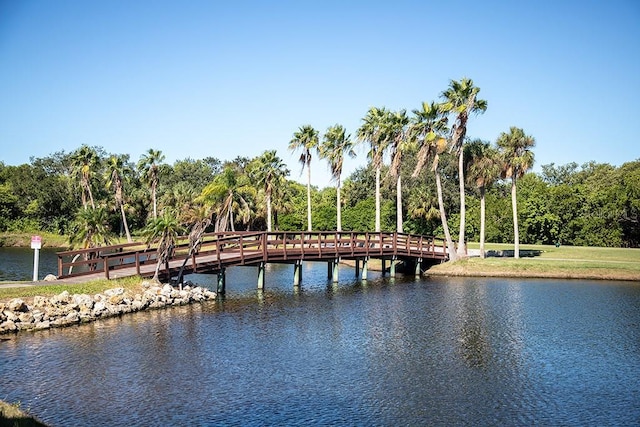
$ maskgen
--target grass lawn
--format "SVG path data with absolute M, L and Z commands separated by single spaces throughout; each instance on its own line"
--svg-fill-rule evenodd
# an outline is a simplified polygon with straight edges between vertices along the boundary
M 524 277 L 568 278 L 618 280 L 635 280 L 640 281 L 640 249 L 562 246 L 558 247 L 548 245 L 521 245 L 521 259 L 506 257 L 471 258 L 451 263 L 446 263 L 430 268 L 429 274 L 437 275 L 470 276 Z M 513 249 L 513 245 L 507 244 L 491 244 L 486 245 L 486 250 L 499 251 L 508 251 Z M 480 248 L 478 243 L 469 243 L 469 249 L 475 249 Z M 528 254 L 536 254 L 533 256 L 522 256 Z

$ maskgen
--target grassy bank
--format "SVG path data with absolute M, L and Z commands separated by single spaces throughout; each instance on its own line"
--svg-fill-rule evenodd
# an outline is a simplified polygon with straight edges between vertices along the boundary
M 27 301 L 35 296 L 44 296 L 44 297 L 56 295 L 66 290 L 71 294 L 85 294 L 92 295 L 103 292 L 106 290 L 120 287 L 132 291 L 139 289 L 143 279 L 137 276 L 112 280 L 102 279 L 78 284 L 58 283 L 38 285 L 37 286 L 19 287 L 0 288 L 0 302 L 9 300 L 15 298 L 21 298 Z
M 42 247 L 64 248 L 68 247 L 68 238 L 69 237 L 51 233 L 44 233 L 40 232 L 36 233 L 14 232 L 16 233 L 9 232 L 0 233 L 0 247 L 30 247 L 31 243 L 31 237 L 34 235 L 38 235 L 42 237 Z
M 446 263 L 432 267 L 427 274 L 453 276 L 562 278 L 613 280 L 629 280 L 640 281 L 640 249 L 587 247 L 532 245 L 521 245 L 521 258 L 504 257 L 472 258 L 455 262 Z M 499 254 L 504 253 L 508 254 L 513 249 L 513 245 L 500 244 L 488 244 L 487 249 Z M 469 249 L 478 249 L 478 244 L 469 244 Z
M 45 427 L 47 426 L 26 413 L 21 409 L 19 404 L 10 404 L 0 400 L 0 427 Z

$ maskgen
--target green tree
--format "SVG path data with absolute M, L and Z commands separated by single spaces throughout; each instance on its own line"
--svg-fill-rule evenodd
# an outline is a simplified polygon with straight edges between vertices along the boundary
M 400 168 L 402 163 L 403 155 L 409 147 L 408 129 L 409 119 L 404 109 L 397 112 L 392 112 L 388 115 L 387 122 L 387 137 L 389 141 L 389 146 L 391 154 L 391 163 L 388 174 L 395 178 L 396 182 L 396 231 L 402 233 L 403 231 L 403 215 L 402 192 L 402 181 Z
M 272 232 L 272 204 L 271 199 L 274 192 L 274 188 L 278 186 L 288 175 L 289 171 L 284 163 L 276 154 L 276 150 L 270 150 L 264 152 L 250 167 L 250 173 L 256 184 L 260 185 L 264 189 L 266 205 L 267 227 L 268 232 Z M 308 197 L 308 205 L 310 205 L 310 194 Z
M 153 207 L 153 218 L 157 220 L 157 194 L 156 194 L 159 178 L 159 166 L 164 161 L 165 157 L 160 150 L 149 149 L 147 152 L 142 154 L 138 164 L 138 168 L 141 174 L 143 180 L 147 182 L 151 190 L 151 194 Z
M 475 140 L 466 146 L 467 179 L 475 184 L 480 193 L 480 254 L 481 258 L 485 258 L 485 213 L 486 205 L 485 198 L 486 188 L 494 183 L 499 177 L 502 170 L 497 150 L 490 145 L 490 143 L 479 140 Z
M 413 175 L 416 178 L 427 162 L 431 161 L 431 170 L 434 174 L 435 178 L 439 209 L 441 221 L 450 259 L 453 261 L 457 260 L 457 256 L 455 248 L 448 226 L 446 213 L 444 204 L 442 186 L 439 168 L 439 158 L 446 148 L 446 141 L 443 136 L 447 130 L 447 119 L 444 115 L 440 105 L 434 102 L 431 103 L 423 102 L 421 109 L 414 109 L 410 132 L 411 134 L 411 139 L 417 143 L 419 148 L 417 162 Z
M 307 172 L 307 219 L 308 231 L 312 231 L 311 200 L 311 175 L 310 166 L 312 158 L 311 150 L 318 149 L 319 141 L 318 131 L 309 125 L 303 125 L 293 135 L 293 137 L 289 144 L 289 150 L 294 151 L 301 150 L 299 161 L 302 165 L 303 171 L 306 166 Z
M 357 137 L 360 142 L 369 142 L 369 148 L 368 157 L 375 171 L 375 232 L 381 231 L 381 203 L 380 182 L 381 170 L 383 163 L 383 157 L 387 147 L 388 141 L 385 126 L 386 119 L 390 113 L 384 108 L 371 107 L 363 119 L 363 123 L 357 131 Z
M 522 129 L 515 127 L 511 127 L 509 133 L 501 133 L 497 140 L 497 144 L 501 152 L 503 168 L 502 173 L 503 177 L 511 178 L 511 194 L 513 215 L 514 237 L 514 257 L 519 259 L 519 236 L 518 223 L 517 196 L 516 192 L 517 180 L 523 176 L 533 165 L 534 161 L 534 154 L 531 150 L 535 145 L 535 140 L 533 137 L 526 135 Z
M 343 167 L 343 163 L 345 154 L 351 157 L 355 157 L 354 145 L 350 135 L 347 135 L 345 128 L 341 125 L 337 124 L 328 128 L 324 136 L 323 142 L 320 146 L 319 153 L 320 158 L 326 159 L 328 161 L 333 181 L 335 182 L 336 194 L 336 207 L 337 231 L 342 231 L 341 208 L 341 176 Z
M 474 86 L 472 79 L 464 78 L 459 81 L 451 80 L 449 86 L 441 95 L 444 101 L 442 107 L 444 111 L 455 115 L 455 121 L 451 129 L 451 148 L 455 151 L 458 156 L 458 168 L 460 199 L 460 220 L 458 254 L 460 256 L 465 256 L 465 190 L 464 167 L 464 151 L 463 147 L 467 130 L 467 124 L 470 114 L 475 114 L 484 113 L 487 108 L 487 101 L 476 98 L 481 88 Z
M 125 211 L 124 194 L 124 183 L 128 181 L 132 171 L 127 162 L 127 156 L 117 156 L 113 155 L 107 160 L 106 175 L 106 187 L 113 189 L 116 209 L 119 209 L 121 214 L 123 226 L 126 234 L 127 240 L 130 244 L 133 241 L 130 233 Z
M 143 231 L 143 235 L 148 245 L 157 244 L 157 263 L 153 278 L 154 281 L 158 281 L 160 268 L 163 264 L 167 264 L 169 260 L 174 254 L 178 236 L 185 232 L 176 213 L 170 209 L 164 209 L 159 217 L 152 219 L 147 225 Z
M 69 243 L 72 248 L 91 248 L 109 245 L 112 240 L 112 233 L 109 227 L 109 220 L 107 212 L 104 208 L 100 207 L 95 209 L 88 209 L 84 208 L 79 210 L 71 226 L 71 232 L 69 236 Z
M 81 188 L 81 196 L 82 204 L 85 209 L 87 208 L 88 198 L 92 208 L 95 209 L 95 204 L 92 191 L 92 186 L 91 184 L 94 174 L 100 163 L 100 158 L 94 148 L 84 145 L 74 152 L 71 157 L 72 169 L 73 176 L 79 181 Z

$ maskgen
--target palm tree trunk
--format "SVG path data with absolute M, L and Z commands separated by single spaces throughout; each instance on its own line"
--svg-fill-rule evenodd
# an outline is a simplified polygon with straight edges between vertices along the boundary
M 516 178 L 514 174 L 512 177 L 512 186 L 511 190 L 512 206 L 513 213 L 514 235 L 514 258 L 519 259 L 519 233 L 518 224 L 517 209 L 516 186 Z
M 311 204 L 311 194 L 310 183 L 311 177 L 310 166 L 311 165 L 307 164 L 307 211 L 308 227 L 308 231 L 311 232 L 312 230 Z
M 397 204 L 397 233 L 403 233 L 403 226 L 402 203 L 402 188 L 401 177 L 398 171 L 398 175 L 396 187 L 397 196 L 396 194 Z
M 341 194 L 340 181 L 338 178 L 336 187 L 337 201 L 336 200 L 337 208 L 337 230 L 338 232 L 342 231 L 341 216 Z
M 267 231 L 270 232 L 272 231 L 271 214 L 271 195 L 267 194 L 266 198 L 267 210 Z
M 157 210 L 156 191 L 156 187 L 155 183 L 153 184 L 152 185 L 152 193 L 153 205 L 153 209 L 154 219 L 157 219 Z
M 439 208 L 441 219 L 446 241 L 450 260 L 455 261 L 458 259 L 452 239 L 449 230 L 443 201 L 441 180 L 440 175 L 436 168 L 435 174 L 438 198 Z
M 481 197 L 480 202 L 480 256 L 483 260 L 485 257 L 485 189 L 484 185 L 480 187 L 480 193 Z
M 381 175 L 380 167 L 376 167 L 375 186 L 376 184 L 375 193 L 375 231 L 379 232 L 381 231 L 380 210 L 380 173 Z
M 460 202 L 460 221 L 458 251 L 458 256 L 462 257 L 466 256 L 465 227 L 466 213 L 465 193 L 464 182 L 464 176 L 463 149 L 460 145 L 460 150 L 458 163 L 459 173 Z
M 130 243 L 133 241 L 130 233 L 127 221 L 125 212 L 124 207 L 122 203 L 120 203 L 120 207 L 123 223 L 124 226 L 127 239 L 127 242 Z

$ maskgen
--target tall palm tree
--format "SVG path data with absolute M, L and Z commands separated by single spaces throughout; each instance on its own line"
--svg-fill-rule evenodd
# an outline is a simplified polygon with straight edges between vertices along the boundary
M 336 185 L 337 226 L 337 231 L 342 231 L 341 212 L 341 176 L 343 167 L 343 163 L 345 154 L 351 157 L 355 157 L 354 145 L 350 135 L 347 135 L 345 128 L 341 125 L 337 124 L 328 128 L 324 136 L 322 144 L 320 145 L 319 154 L 320 158 L 326 159 L 328 161 L 332 177 Z
M 533 166 L 534 160 L 534 154 L 531 150 L 535 145 L 535 140 L 533 137 L 526 135 L 522 129 L 515 127 L 511 127 L 509 133 L 501 133 L 497 140 L 497 144 L 501 152 L 502 163 L 503 167 L 502 172 L 503 177 L 508 178 L 510 177 L 512 182 L 511 189 L 514 230 L 514 257 L 519 259 L 519 236 L 517 210 L 516 185 L 516 181 L 520 178 Z
M 299 161 L 302 165 L 303 170 L 307 167 L 307 217 L 308 231 L 312 231 L 311 202 L 311 176 L 310 165 L 312 157 L 311 152 L 313 149 L 317 149 L 319 141 L 318 131 L 309 125 L 303 125 L 293 135 L 293 137 L 289 144 L 289 150 L 294 151 L 301 150 Z
M 445 208 L 444 206 L 441 179 L 439 169 L 439 156 L 446 148 L 446 141 L 443 135 L 448 131 L 447 124 L 447 118 L 443 113 L 441 106 L 434 102 L 431 103 L 423 102 L 421 109 L 413 110 L 414 118 L 413 116 L 410 131 L 411 139 L 417 143 L 419 148 L 417 163 L 413 173 L 414 179 L 418 175 L 426 163 L 431 160 L 432 164 L 431 169 L 435 176 L 440 216 L 450 260 L 454 261 L 458 259 L 448 226 Z
M 444 91 L 441 96 L 444 101 L 443 106 L 444 112 L 455 114 L 455 122 L 451 129 L 451 148 L 458 156 L 458 169 L 460 193 L 460 221 L 458 255 L 465 256 L 465 220 L 466 208 L 465 204 L 464 153 L 463 146 L 465 139 L 467 128 L 467 124 L 470 114 L 479 114 L 485 112 L 487 108 L 487 101 L 476 98 L 481 88 L 474 86 L 472 79 L 464 78 L 459 81 L 450 80 L 449 88 Z
M 368 156 L 375 170 L 375 210 L 375 232 L 381 232 L 380 207 L 380 177 L 384 153 L 387 147 L 388 141 L 385 126 L 386 119 L 389 111 L 384 108 L 371 107 L 363 119 L 363 123 L 357 131 L 357 137 L 359 141 L 369 143 L 369 148 Z
M 91 188 L 91 182 L 95 171 L 99 166 L 100 162 L 100 158 L 97 153 L 96 150 L 86 145 L 83 145 L 71 155 L 72 175 L 79 180 L 81 188 L 81 198 L 84 209 L 87 209 L 88 198 L 92 208 L 95 209 L 95 204 Z
M 127 239 L 129 243 L 133 242 L 129 229 L 124 207 L 124 182 L 128 180 L 131 173 L 131 169 L 123 156 L 118 156 L 112 155 L 107 162 L 106 174 L 105 176 L 107 189 L 112 188 L 114 192 L 114 194 L 116 209 L 119 209 L 121 214 L 123 225 Z
M 148 184 L 150 186 L 152 198 L 154 219 L 157 219 L 157 188 L 159 177 L 159 165 L 164 161 L 165 157 L 160 150 L 149 149 L 147 152 L 142 154 L 138 164 L 138 169 L 140 170 L 142 177 Z
M 467 179 L 475 184 L 480 193 L 480 254 L 481 258 L 485 258 L 485 196 L 486 188 L 495 182 L 500 176 L 502 166 L 498 154 L 497 150 L 488 143 L 480 140 L 474 140 L 466 146 L 465 150 L 467 151 L 466 158 Z
M 387 124 L 387 137 L 389 141 L 391 154 L 391 165 L 389 170 L 389 174 L 396 179 L 397 232 L 403 233 L 402 187 L 402 183 L 400 169 L 403 155 L 407 148 L 409 140 L 408 135 L 408 130 L 409 118 L 403 109 L 398 112 L 393 112 L 389 114 Z
M 157 243 L 157 263 L 153 279 L 158 282 L 160 267 L 164 264 L 168 263 L 169 259 L 175 254 L 175 248 L 178 236 L 184 231 L 177 214 L 170 209 L 163 209 L 162 214 L 157 218 L 151 220 L 147 225 L 143 231 L 147 244 Z
M 252 165 L 250 173 L 255 183 L 263 187 L 265 194 L 267 213 L 267 231 L 272 232 L 272 204 L 271 200 L 275 186 L 279 184 L 290 173 L 284 162 L 276 155 L 276 150 L 270 150 L 264 152 Z
M 188 225 L 190 230 L 189 235 L 189 250 L 179 271 L 176 282 L 180 285 L 180 289 L 182 289 L 183 277 L 184 270 L 188 261 L 193 255 L 198 253 L 200 249 L 205 231 L 212 223 L 212 216 L 210 207 L 202 205 L 193 205 L 186 211 L 182 213 L 181 218 L 183 222 Z

